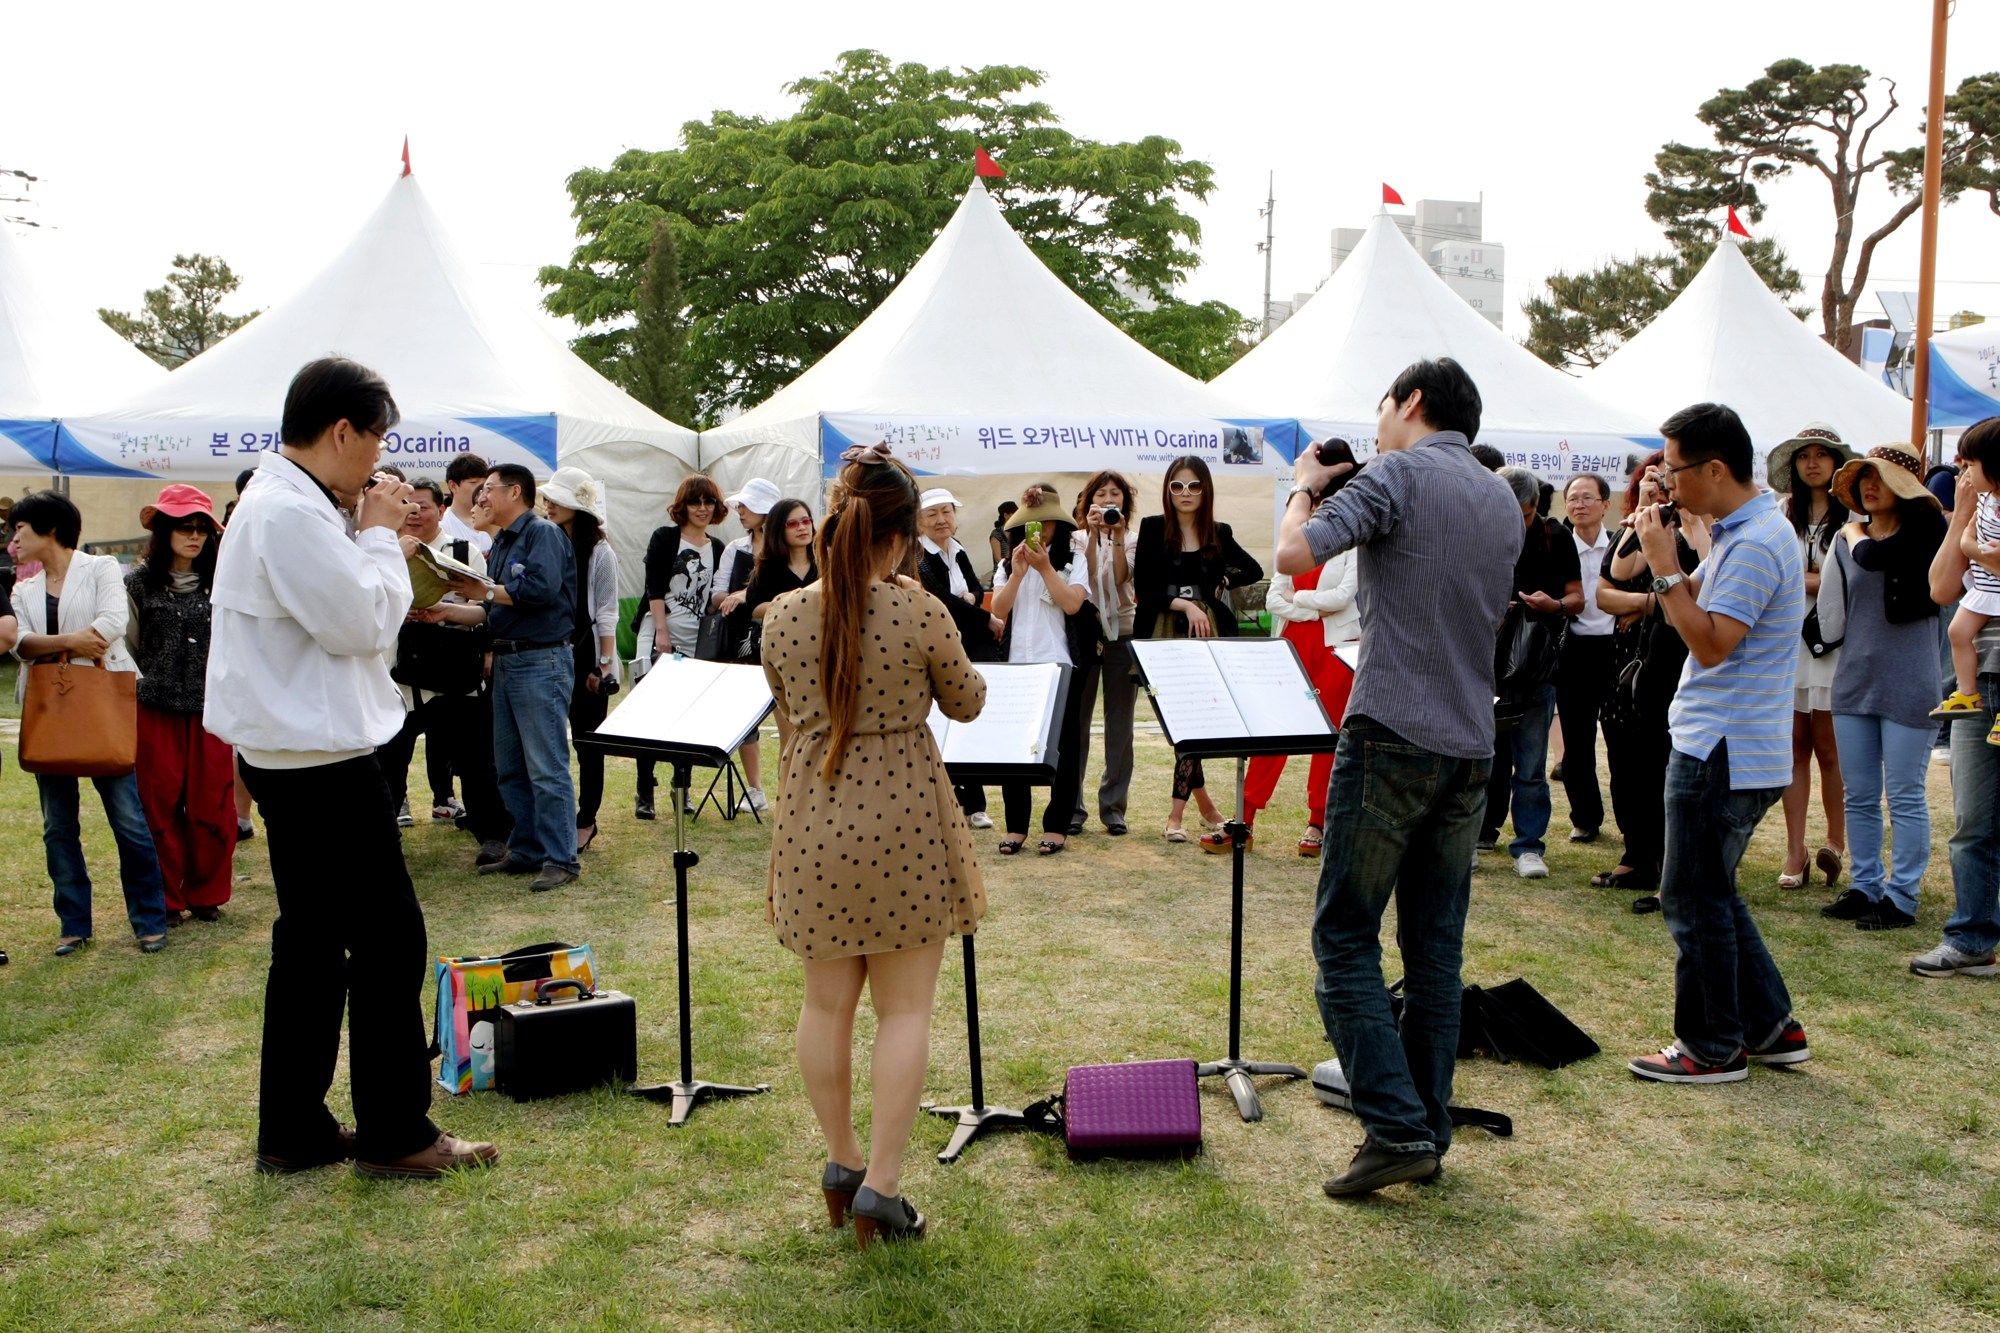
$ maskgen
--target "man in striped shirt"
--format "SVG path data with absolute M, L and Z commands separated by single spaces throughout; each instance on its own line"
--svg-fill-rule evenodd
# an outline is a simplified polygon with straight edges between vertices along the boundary
M 1753 450 L 1748 432 L 1730 407 L 1706 402 L 1682 410 L 1663 423 L 1665 466 L 1677 506 L 1709 520 L 1713 548 L 1692 577 L 1680 573 L 1668 505 L 1642 508 L 1634 521 L 1662 611 L 1690 651 L 1669 717 L 1672 748 L 1665 789 L 1667 839 L 1660 894 L 1667 923 L 1677 945 L 1675 1045 L 1629 1064 L 1632 1073 L 1660 1082 L 1717 1083 L 1747 1079 L 1749 1063 L 1790 1064 L 1808 1059 L 1809 1051 L 1782 978 L 1735 885 L 1737 866 L 1751 834 L 1790 781 L 1793 681 L 1805 600 L 1803 567 L 1795 531 L 1753 479 Z

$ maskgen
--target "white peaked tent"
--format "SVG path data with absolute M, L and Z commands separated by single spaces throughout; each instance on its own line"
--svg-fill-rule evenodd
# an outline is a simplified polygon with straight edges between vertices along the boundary
M 1204 454 L 1226 475 L 1289 471 L 1296 424 L 1259 415 L 1166 363 L 1118 329 L 1060 281 L 1018 237 L 977 177 L 951 220 L 890 296 L 831 352 L 758 408 L 702 436 L 703 465 L 727 491 L 753 476 L 769 477 L 784 493 L 815 497 L 849 444 L 885 441 L 918 474 L 969 476 L 1119 469 L 1158 474 L 1177 453 Z
M 1818 337 L 1772 293 L 1734 244 L 1722 243 L 1688 287 L 1642 331 L 1587 377 L 1586 383 L 1599 395 L 1658 422 L 1681 408 L 1708 400 L 1731 406 L 1743 420 L 1756 447 L 1759 471 L 1767 451 L 1813 420 L 1832 424 L 1855 450 L 1910 438 L 1911 404 L 1867 374 Z
M 57 423 L 163 381 L 167 371 L 110 330 L 83 301 L 65 301 L 33 270 L 25 247 L 0 226 L 0 472 L 53 472 Z
M 1305 306 L 1213 383 L 1234 398 L 1293 414 L 1313 440 L 1335 435 L 1372 450 L 1378 405 L 1399 372 L 1416 360 L 1449 356 L 1465 367 L 1480 391 L 1483 410 L 1477 439 L 1560 485 L 1560 476 L 1593 473 L 1622 479 L 1634 457 L 1658 446 L 1657 431 L 1648 419 L 1602 401 L 1577 380 L 1553 368 L 1515 343 L 1452 291 L 1416 253 L 1387 213 L 1378 214 L 1351 255 Z

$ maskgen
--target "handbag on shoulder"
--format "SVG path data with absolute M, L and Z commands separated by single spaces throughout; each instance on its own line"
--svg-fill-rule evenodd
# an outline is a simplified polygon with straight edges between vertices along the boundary
M 77 666 L 66 652 L 57 659 L 30 664 L 19 730 L 18 750 L 20 766 L 29 773 L 89 778 L 122 776 L 135 771 L 137 745 L 136 672 L 105 670 L 103 659 L 94 659 L 91 667 Z

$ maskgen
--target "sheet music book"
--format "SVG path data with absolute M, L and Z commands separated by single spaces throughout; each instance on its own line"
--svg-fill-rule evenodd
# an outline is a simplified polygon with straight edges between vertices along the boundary
M 449 582 L 453 577 L 462 576 L 483 584 L 490 582 L 467 565 L 437 552 L 428 546 L 419 543 L 414 554 L 408 557 L 406 561 L 413 592 L 413 607 L 421 609 L 435 605 L 450 591 Z
M 1337 735 L 1293 645 L 1284 639 L 1133 640 L 1132 646 L 1157 714 L 1175 748 L 1213 755 L 1307 753 L 1331 750 Z
M 608 749 L 629 741 L 639 750 L 646 747 L 709 752 L 719 757 L 733 751 L 758 727 L 774 706 L 768 683 L 762 667 L 719 663 L 689 658 L 658 660 L 591 738 Z
M 1062 706 L 1063 668 L 1058 664 L 988 664 L 974 664 L 987 682 L 987 698 L 979 717 L 969 722 L 950 722 L 934 702 L 928 721 L 947 765 L 1005 766 L 1054 764 L 1055 755 L 1045 753 L 1051 722 Z

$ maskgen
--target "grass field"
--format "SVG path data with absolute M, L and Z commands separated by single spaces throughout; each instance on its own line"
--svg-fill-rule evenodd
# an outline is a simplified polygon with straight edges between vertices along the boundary
M 273 904 L 263 842 L 240 853 L 237 897 L 220 924 L 182 926 L 164 955 L 139 955 L 100 877 L 96 947 L 57 960 L 33 785 L 8 756 L 0 781 L 0 940 L 15 960 L 0 973 L 0 1330 L 1207 1329 L 1331 1328 L 1808 1330 L 1992 1327 L 2000 1313 L 1993 983 L 1920 981 L 1905 970 L 1948 915 L 1945 770 L 1933 768 L 1936 854 L 1917 930 L 1867 935 L 1817 915 L 1828 893 L 1777 891 L 1778 813 L 1762 829 L 1741 876 L 1812 1035 L 1812 1062 L 1713 1090 L 1641 1084 L 1623 1062 L 1669 1039 L 1673 953 L 1659 916 L 1632 917 L 1626 894 L 1587 887 L 1616 848 L 1569 848 L 1559 789 L 1549 881 L 1519 881 L 1502 855 L 1483 858 L 1468 928 L 1467 980 L 1528 978 L 1604 1045 L 1604 1054 L 1556 1073 L 1480 1060 L 1460 1064 L 1459 1100 L 1513 1115 L 1514 1139 L 1463 1132 L 1442 1183 L 1336 1204 L 1319 1191 L 1361 1138 L 1357 1121 L 1320 1105 L 1304 1084 L 1267 1081 L 1263 1123 L 1243 1125 L 1218 1080 L 1203 1087 L 1207 1152 L 1188 1164 L 1070 1164 L 1055 1141 L 1016 1133 L 983 1140 L 953 1167 L 934 1162 L 950 1126 L 925 1118 L 904 1181 L 936 1226 L 925 1243 L 856 1252 L 851 1231 L 828 1231 L 816 1187 L 822 1151 L 789 1051 L 801 975 L 761 919 L 767 834 L 748 818 L 695 825 L 694 974 L 698 1075 L 774 1085 L 768 1096 L 702 1108 L 691 1128 L 669 1132 L 664 1108 L 608 1090 L 519 1107 L 501 1094 L 435 1098 L 434 1117 L 456 1133 L 500 1143 L 500 1168 L 433 1187 L 364 1182 L 335 1169 L 274 1181 L 251 1171 L 262 984 Z M 979 937 L 989 1100 L 1017 1106 L 1056 1088 L 1069 1064 L 1224 1053 L 1229 862 L 1159 840 L 1171 764 L 1157 740 L 1143 747 L 1130 838 L 1087 832 L 1059 859 L 991 857 L 994 834 L 977 834 L 993 906 Z M 632 765 L 618 762 L 602 834 L 579 884 L 544 897 L 473 875 L 467 835 L 422 824 L 405 838 L 436 954 L 492 951 L 551 937 L 593 943 L 607 980 L 639 1001 L 642 1077 L 669 1078 L 676 1058 L 670 824 L 631 820 Z M 1245 1053 L 1310 1066 L 1327 1054 L 1313 1007 L 1307 937 L 1316 867 L 1289 851 L 1303 824 L 1303 763 L 1295 761 L 1251 859 L 1246 956 Z M 930 1090 L 942 1102 L 966 1096 L 961 974 L 952 949 L 940 993 Z M 94 871 L 116 866 L 108 831 L 86 801 L 86 851 Z

